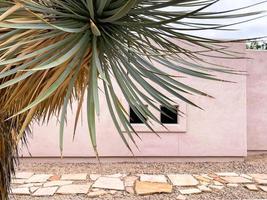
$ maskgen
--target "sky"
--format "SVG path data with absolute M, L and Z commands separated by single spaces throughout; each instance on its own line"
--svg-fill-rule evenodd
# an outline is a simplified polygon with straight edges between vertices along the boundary
M 244 14 L 244 12 L 255 11 L 266 11 L 266 13 L 265 13 L 260 16 L 264 16 L 266 17 L 242 24 L 241 24 L 231 27 L 239 30 L 236 31 L 213 31 L 215 30 L 204 31 L 198 32 L 197 35 L 198 35 L 215 38 L 224 39 L 235 39 L 259 37 L 263 36 L 267 36 L 267 4 L 267 0 L 265 3 L 242 11 Z M 264 1 L 262 0 L 220 0 L 219 2 L 214 5 L 213 5 L 206 10 L 211 11 L 220 11 L 238 8 L 253 4 L 256 3 Z M 229 19 L 225 20 L 223 21 L 229 23 Z M 230 23 L 235 21 L 231 20 Z

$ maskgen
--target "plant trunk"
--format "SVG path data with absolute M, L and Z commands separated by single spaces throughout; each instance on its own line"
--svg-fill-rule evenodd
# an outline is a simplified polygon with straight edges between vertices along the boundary
M 8 199 L 8 193 L 10 189 L 11 180 L 11 176 L 12 172 L 14 175 L 15 171 L 15 166 L 17 162 L 16 161 L 18 156 L 16 140 L 15 134 L 13 134 L 15 129 L 12 128 L 12 122 L 10 121 L 5 121 L 1 118 L 0 125 L 0 200 L 4 200 Z

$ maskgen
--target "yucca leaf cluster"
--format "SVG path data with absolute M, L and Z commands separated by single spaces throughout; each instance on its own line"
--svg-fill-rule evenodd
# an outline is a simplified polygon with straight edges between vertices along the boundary
M 175 109 L 171 95 L 197 107 L 197 105 L 188 99 L 188 94 L 209 95 L 182 82 L 179 76 L 189 76 L 218 81 L 224 81 L 215 76 L 213 72 L 231 73 L 235 75 L 236 71 L 227 67 L 212 65 L 206 62 L 203 56 L 208 55 L 210 51 L 215 51 L 223 57 L 235 58 L 234 52 L 228 52 L 224 45 L 224 41 L 197 36 L 193 33 L 202 30 L 223 30 L 232 24 L 209 23 L 205 20 L 230 19 L 258 15 L 262 12 L 246 12 L 242 14 L 233 14 L 236 10 L 217 12 L 206 11 L 207 8 L 215 4 L 219 0 L 47 0 L 1 0 L 0 5 L 0 133 L 1 180 L 4 186 L 10 177 L 6 170 L 9 165 L 8 172 L 13 170 L 13 160 L 8 158 L 16 156 L 16 144 L 23 138 L 32 122 L 46 122 L 53 116 L 57 116 L 60 121 L 60 149 L 63 150 L 63 143 L 64 127 L 66 123 L 67 109 L 73 102 L 77 102 L 74 134 L 81 111 L 83 102 L 87 105 L 87 115 L 90 138 L 95 151 L 97 152 L 96 131 L 95 123 L 97 116 L 101 116 L 101 107 L 99 101 L 99 92 L 103 93 L 113 121 L 121 137 L 129 149 L 128 138 L 134 143 L 133 134 L 138 135 L 129 121 L 128 109 L 124 107 L 120 101 L 118 94 L 122 94 L 129 105 L 140 119 L 153 131 L 150 121 L 161 123 L 148 107 L 161 111 L 157 105 L 161 104 L 170 109 Z

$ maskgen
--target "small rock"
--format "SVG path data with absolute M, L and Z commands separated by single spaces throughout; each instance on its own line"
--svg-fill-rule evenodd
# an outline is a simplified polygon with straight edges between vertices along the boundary
M 87 174 L 85 173 L 79 173 L 75 174 L 63 174 L 61 178 L 61 180 L 68 180 L 79 181 L 86 180 L 87 178 Z
M 267 186 L 259 186 L 259 187 L 262 191 L 267 192 Z
M 92 187 L 94 188 L 109 189 L 120 190 L 124 190 L 124 186 L 123 182 L 120 178 L 104 177 L 99 177 L 95 182 Z
M 11 190 L 11 194 L 18 195 L 29 195 L 30 193 L 29 188 L 12 188 Z
M 73 183 L 73 181 L 49 181 L 51 182 L 44 183 L 44 187 L 58 186 L 69 185 Z
M 225 177 L 226 176 L 235 177 L 236 176 L 240 176 L 236 173 L 232 172 L 222 172 L 218 173 L 215 173 L 216 175 Z
M 258 191 L 258 189 L 256 185 L 254 184 L 247 184 L 243 186 L 249 190 L 254 191 Z
M 169 174 L 168 177 L 172 183 L 173 185 L 178 186 L 195 186 L 199 184 L 199 183 L 192 175 L 184 174 Z
M 190 188 L 188 189 L 183 189 L 179 190 L 180 193 L 184 195 L 196 194 L 201 193 L 201 190 L 197 188 Z
M 100 174 L 90 174 L 89 176 L 91 180 L 95 181 L 102 175 Z
M 46 188 L 40 188 L 31 195 L 35 196 L 53 196 L 58 188 L 59 187 L 48 187 Z
M 97 190 L 99 191 L 95 191 L 89 192 L 88 196 L 92 198 L 102 196 L 107 194 L 108 193 L 104 190 Z
M 136 181 L 135 188 L 136 193 L 139 195 L 147 195 L 159 193 L 171 193 L 172 191 L 172 185 L 171 185 L 167 183 L 162 183 L 150 182 L 146 182 Z
M 125 191 L 130 194 L 135 194 L 133 187 L 125 187 Z
M 56 181 L 60 180 L 61 176 L 57 175 L 53 175 L 55 176 L 52 176 L 47 180 L 52 181 Z
M 186 196 L 182 195 L 178 195 L 176 199 L 179 200 L 186 200 L 188 198 Z
M 127 187 L 133 187 L 136 180 L 138 180 L 138 177 L 134 176 L 128 176 L 124 178 L 124 185 Z
M 16 172 L 15 176 L 12 178 L 19 179 L 27 179 L 34 175 L 34 173 L 32 172 Z
M 87 194 L 90 188 L 91 184 L 85 184 L 81 185 L 75 184 L 70 184 L 72 185 L 67 185 L 61 186 L 57 192 L 59 194 Z
M 47 181 L 52 175 L 48 174 L 36 174 L 34 175 L 28 179 L 27 179 L 26 183 L 42 183 Z
M 222 177 L 222 179 L 230 183 L 239 183 L 237 184 L 246 183 L 251 183 L 252 181 L 243 177 Z
M 199 190 L 203 191 L 204 192 L 211 192 L 212 190 L 206 186 L 204 185 L 199 185 L 201 186 L 197 186 Z
M 140 177 L 140 181 L 152 182 L 167 183 L 167 180 L 165 176 L 163 175 L 155 175 L 141 174 Z

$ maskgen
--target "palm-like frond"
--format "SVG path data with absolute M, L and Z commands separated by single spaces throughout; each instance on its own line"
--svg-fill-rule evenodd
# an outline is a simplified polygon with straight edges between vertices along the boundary
M 241 14 L 231 14 L 236 10 L 220 12 L 206 12 L 206 8 L 218 2 L 218 0 L 78 0 L 1 0 L 0 5 L 0 113 L 0 151 L 1 163 L 0 174 L 2 183 L 0 190 L 7 191 L 5 187 L 9 185 L 9 171 L 13 171 L 13 160 L 9 159 L 16 154 L 16 143 L 25 137 L 25 131 L 33 121 L 49 120 L 52 115 L 56 115 L 61 119 L 60 132 L 60 149 L 63 150 L 63 137 L 66 114 L 68 105 L 75 100 L 79 102 L 76 119 L 76 125 L 81 107 L 86 95 L 89 132 L 94 149 L 96 150 L 96 132 L 95 121 L 96 115 L 100 115 L 100 110 L 98 90 L 99 85 L 103 88 L 112 119 L 122 139 L 129 148 L 126 137 L 130 138 L 134 142 L 132 134 L 137 134 L 129 122 L 127 112 L 118 99 L 114 86 L 118 85 L 121 92 L 133 110 L 153 132 L 153 128 L 150 124 L 149 119 L 161 123 L 145 105 L 149 105 L 158 110 L 156 103 L 160 103 L 171 109 L 175 109 L 171 98 L 166 93 L 170 94 L 196 107 L 185 95 L 193 93 L 208 96 L 205 92 L 200 91 L 182 83 L 174 75 L 165 72 L 169 70 L 198 78 L 223 81 L 213 75 L 212 72 L 237 73 L 232 69 L 220 66 L 210 67 L 201 56 L 210 51 L 215 51 L 223 57 L 235 58 L 236 54 L 227 51 L 223 45 L 223 41 L 196 36 L 183 32 L 211 29 L 223 30 L 232 24 L 215 24 L 192 21 L 196 19 L 214 19 L 237 18 L 257 15 L 262 12 L 253 12 Z M 202 51 L 194 51 L 192 47 L 201 47 Z M 176 44 L 177 39 L 181 40 L 185 45 Z M 161 67 L 155 67 L 154 63 L 158 63 Z M 177 9 L 170 12 L 169 7 Z

